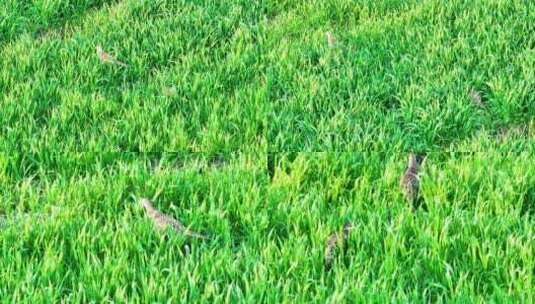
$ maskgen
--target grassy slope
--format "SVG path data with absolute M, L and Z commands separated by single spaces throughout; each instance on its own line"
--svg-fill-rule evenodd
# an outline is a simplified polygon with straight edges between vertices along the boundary
M 535 42 L 532 34 L 535 30 L 535 9 L 525 1 L 450 1 L 446 4 L 440 1 L 378 1 L 358 1 L 360 5 L 351 4 L 352 1 L 315 1 L 282 14 L 271 21 L 268 52 L 268 78 L 272 86 L 274 110 L 269 142 L 273 150 L 310 151 L 334 150 L 339 151 L 377 149 L 408 149 L 439 150 L 445 147 L 455 150 L 456 141 L 472 136 L 478 129 L 497 130 L 502 127 L 528 121 L 534 116 Z M 481 91 L 488 105 L 487 111 L 481 111 L 472 105 L 467 94 L 471 87 Z M 333 49 L 327 48 L 324 34 L 328 30 L 338 37 L 338 45 Z
M 89 157 L 84 154 L 56 156 L 35 160 L 26 157 L 2 159 L 1 191 L 8 215 L 20 210 L 48 214 L 51 204 L 63 208 L 59 214 L 44 221 L 10 226 L 1 232 L 0 291 L 4 298 L 40 300 L 65 297 L 72 300 L 135 299 L 154 300 L 177 299 L 220 301 L 226 300 L 317 301 L 374 297 L 382 301 L 394 296 L 400 300 L 463 299 L 527 300 L 533 297 L 535 190 L 534 150 L 505 157 L 503 153 L 450 154 L 434 153 L 428 157 L 421 190 L 428 210 L 414 210 L 404 202 L 396 186 L 404 163 L 403 156 L 374 153 L 302 153 L 278 156 L 273 180 L 269 184 L 262 155 L 227 155 L 225 162 L 216 167 L 200 156 L 153 155 L 149 157 L 126 154 Z M 156 201 L 159 208 L 180 218 L 194 229 L 213 236 L 213 241 L 189 243 L 190 253 L 185 247 L 189 241 L 175 235 L 166 240 L 152 229 L 129 194 L 151 197 L 160 189 L 165 189 Z M 347 254 L 338 256 L 331 274 L 323 271 L 323 244 L 329 233 L 339 228 L 348 219 L 358 227 L 350 237 Z
M 0 116 L 1 150 L 154 151 L 230 151 L 270 147 L 270 151 L 380 150 L 420 149 L 425 150 L 455 149 L 456 143 L 482 129 L 497 133 L 500 128 L 529 122 L 534 114 L 535 57 L 534 53 L 535 9 L 528 1 L 453 1 L 446 5 L 438 1 L 293 1 L 125 1 L 117 2 L 56 0 L 30 3 L 8 0 L 1 23 L 0 96 L 4 115 Z M 94 51 L 97 43 L 131 65 L 128 69 L 100 65 Z M 470 88 L 479 89 L 489 107 L 483 111 L 472 105 L 467 95 Z M 339 43 L 333 48 L 326 47 L 325 31 L 333 32 Z M 165 87 L 178 87 L 177 96 L 165 97 Z
M 150 300 L 237 300 L 281 302 L 369 299 L 430 300 L 534 300 L 535 227 L 534 42 L 535 9 L 529 1 L 374 1 L 176 1 L 4 0 L 0 8 L 0 214 L 49 214 L 52 204 L 62 209 L 54 218 L 8 226 L 0 232 L 0 300 L 68 299 L 78 301 L 111 299 Z M 193 243 L 173 234 L 166 240 L 152 229 L 130 195 L 151 197 L 163 189 L 156 206 L 213 237 L 213 241 Z M 422 194 L 428 210 L 414 210 L 404 203 L 397 186 L 408 148 L 432 151 L 425 166 Z M 322 255 L 325 238 L 348 219 L 357 225 L 344 256 L 339 256 L 331 273 L 323 273 Z M 131 66 L 125 69 L 99 64 L 93 49 L 98 43 Z M 473 86 L 482 92 L 488 108 L 479 110 L 470 103 L 466 92 Z M 273 180 L 269 180 L 266 168 L 267 150 L 275 161 Z M 338 38 L 335 48 L 327 48 L 324 32 L 331 31 Z M 223 154 L 223 162 L 211 160 L 215 152 L 243 151 Z M 165 96 L 165 87 L 177 86 L 176 96 Z
M 82 19 L 78 18 L 59 29 L 53 29 L 38 40 L 32 32 L 21 35 L 4 45 L 2 50 L 0 87 L 5 115 L 1 116 L 2 150 L 11 150 L 15 147 L 24 151 L 60 150 L 95 151 L 211 151 L 236 150 L 245 146 L 260 147 L 265 144 L 265 90 L 258 82 L 259 46 L 254 43 L 254 34 L 260 14 L 255 6 L 249 5 L 240 10 L 230 3 L 209 4 L 186 1 L 171 1 L 175 4 L 166 4 L 160 1 L 123 1 L 113 5 L 104 5 L 98 10 L 88 10 Z M 129 64 L 131 68 L 123 69 L 98 64 L 94 47 L 99 44 Z M 170 98 L 163 95 L 164 87 L 177 86 L 178 94 Z

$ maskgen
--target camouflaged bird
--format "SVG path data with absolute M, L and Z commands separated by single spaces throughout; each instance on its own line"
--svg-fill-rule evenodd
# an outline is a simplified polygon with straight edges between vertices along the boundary
M 347 241 L 348 238 L 350 233 L 354 228 L 353 224 L 351 222 L 347 222 L 344 226 L 342 231 L 343 233 L 344 241 Z
M 173 97 L 177 96 L 178 92 L 176 86 L 164 86 L 162 90 L 164 95 L 168 97 Z
M 3 228 L 12 225 L 20 225 L 30 221 L 33 220 L 39 221 L 44 219 L 44 215 L 40 214 L 33 215 L 33 219 L 30 213 L 22 212 L 24 213 L 17 213 L 10 215 L 12 216 L 5 215 L 1 215 L 0 218 L 0 228 Z
M 113 56 L 105 52 L 100 45 L 97 45 L 96 48 L 97 56 L 98 56 L 101 63 L 106 63 L 127 67 L 128 65 L 118 60 Z
M 180 222 L 177 220 L 165 214 L 154 208 L 151 202 L 147 198 L 142 198 L 140 202 L 144 209 L 145 209 L 148 216 L 152 221 L 155 226 L 159 229 L 165 229 L 170 228 L 174 230 L 179 233 L 183 234 L 186 236 L 201 239 L 207 239 L 207 237 L 198 233 L 191 231 Z
M 336 45 L 336 39 L 332 33 L 330 32 L 326 32 L 326 35 L 325 33 L 327 40 L 327 42 L 328 46 L 332 48 L 333 47 Z
M 332 267 L 332 262 L 333 264 L 335 250 L 339 241 L 339 236 L 337 232 L 331 234 L 327 240 L 325 249 L 324 254 L 324 263 L 325 271 L 330 271 Z
M 469 93 L 469 96 L 471 100 L 477 107 L 484 108 L 485 106 L 481 94 L 477 91 L 473 89 L 471 89 Z
M 425 156 L 415 154 L 411 153 L 408 160 L 408 166 L 406 170 L 402 176 L 400 182 L 400 186 L 405 197 L 410 203 L 414 204 L 418 198 L 420 182 L 419 173 L 421 167 L 425 158 Z
M 54 206 L 49 206 L 50 212 L 49 214 L 45 213 L 16 212 L 13 214 L 8 215 L 6 214 L 0 214 L 0 230 L 9 226 L 17 226 L 19 227 L 27 223 L 43 223 L 45 220 L 57 215 L 61 210 L 61 208 Z
M 329 271 L 331 270 L 335 252 L 338 244 L 342 247 L 349 237 L 349 234 L 354 227 L 351 222 L 347 222 L 344 226 L 342 232 L 335 232 L 331 234 L 327 240 L 325 249 L 324 254 L 324 263 L 325 271 Z
M 8 225 L 8 220 L 6 216 L 4 215 L 0 215 L 0 229 L 1 229 Z

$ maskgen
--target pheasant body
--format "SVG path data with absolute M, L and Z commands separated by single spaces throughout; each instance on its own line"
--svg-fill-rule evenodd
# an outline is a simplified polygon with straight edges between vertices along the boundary
M 481 94 L 477 91 L 473 89 L 471 89 L 469 93 L 470 98 L 474 104 L 478 107 L 483 108 L 485 107 Z
M 113 56 L 105 52 L 100 45 L 97 45 L 96 48 L 97 55 L 102 63 L 107 63 L 126 67 L 128 66 L 124 63 L 118 60 Z
M 411 203 L 415 203 L 418 197 L 419 192 L 420 182 L 419 171 L 423 161 L 425 157 L 412 154 L 410 154 L 408 166 L 400 181 L 400 186 L 406 199 Z
M 343 227 L 342 232 L 333 232 L 327 240 L 324 253 L 324 261 L 325 271 L 330 271 L 334 260 L 336 248 L 339 245 L 343 246 L 345 242 L 349 239 L 349 233 L 353 230 L 354 226 L 351 222 L 347 222 Z
M 207 239 L 204 235 L 191 231 L 186 227 L 179 221 L 163 213 L 156 209 L 148 199 L 141 199 L 141 204 L 146 211 L 148 216 L 152 221 L 155 226 L 159 229 L 165 229 L 170 228 L 179 233 L 181 233 L 187 236 L 196 238 L 201 239 Z
M 332 264 L 334 259 L 334 255 L 336 246 L 339 241 L 339 238 L 338 233 L 332 233 L 327 240 L 324 255 L 324 260 L 325 270 L 328 271 L 332 268 Z
M 326 32 L 327 43 L 329 47 L 333 48 L 336 44 L 336 39 L 332 33 L 330 32 Z

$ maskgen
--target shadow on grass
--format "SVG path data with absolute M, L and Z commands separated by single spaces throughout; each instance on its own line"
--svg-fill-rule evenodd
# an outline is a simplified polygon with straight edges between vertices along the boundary
M 53 31 L 64 32 L 64 27 L 68 24 L 76 23 L 82 20 L 90 10 L 98 10 L 107 5 L 112 5 L 121 1 L 117 0 L 90 0 L 88 1 L 77 1 L 87 3 L 77 3 L 69 5 L 64 5 L 58 6 L 57 10 L 51 14 L 47 15 L 34 6 L 29 5 L 22 5 L 17 15 L 5 20 L 6 25 L 0 28 L 0 33 L 4 33 L 0 37 L 0 49 L 7 43 L 15 41 L 21 34 L 26 33 L 33 34 L 37 39 Z

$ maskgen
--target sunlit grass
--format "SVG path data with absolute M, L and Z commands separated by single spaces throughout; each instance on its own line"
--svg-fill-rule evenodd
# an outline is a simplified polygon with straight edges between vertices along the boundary
M 528 1 L 342 0 L 317 1 L 99 0 L 4 0 L 0 5 L 0 302 L 248 302 L 252 303 L 427 302 L 534 302 L 535 256 L 535 91 L 535 6 Z M 398 186 L 409 151 L 428 152 L 421 176 L 420 209 L 406 203 Z M 210 238 L 195 241 L 176 233 L 156 231 L 135 198 L 150 197 L 157 208 Z M 330 273 L 324 270 L 323 257 L 326 239 L 348 221 L 355 225 L 344 249 L 337 251 Z M 128 66 L 101 63 L 95 49 L 97 44 Z M 481 103 L 473 101 L 473 91 L 481 96 Z

